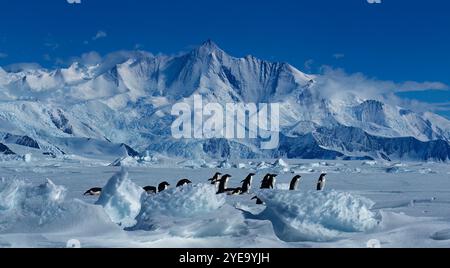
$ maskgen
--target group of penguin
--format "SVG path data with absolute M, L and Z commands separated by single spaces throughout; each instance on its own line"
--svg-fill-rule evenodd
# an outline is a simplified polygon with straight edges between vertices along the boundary
M 163 191 L 168 189 L 170 185 L 166 180 L 158 185 L 158 187 L 152 186 L 147 186 L 143 187 L 143 190 L 148 194 L 155 194 Z M 97 196 L 101 195 L 102 189 L 103 188 L 97 187 L 88 190 L 83 194 L 86 196 Z M 185 185 L 193 183 L 190 180 L 186 179 L 181 179 L 176 185 L 176 187 L 181 187 Z
M 241 187 L 233 188 L 229 188 L 227 187 L 229 179 L 233 176 L 227 174 L 223 175 L 223 177 L 221 173 L 216 173 L 209 181 L 217 187 L 217 194 L 240 195 L 249 193 L 253 179 L 256 174 L 250 173 L 242 182 L 241 180 L 242 185 Z M 274 189 L 275 187 L 277 174 L 268 173 L 264 177 L 261 182 L 260 189 Z M 291 179 L 289 190 L 292 191 L 296 191 L 301 177 L 300 175 L 296 175 Z M 322 173 L 319 178 L 317 185 L 317 191 L 321 191 L 324 190 L 326 181 L 326 173 Z M 251 199 L 256 201 L 257 204 L 265 204 L 257 195 Z
M 217 190 L 217 194 L 240 195 L 249 194 L 255 173 L 251 173 L 241 182 L 243 186 L 235 188 L 228 188 L 228 182 L 232 176 L 228 174 L 223 175 L 222 173 L 216 172 L 213 177 L 208 180 L 211 184 L 216 186 Z M 275 187 L 277 174 L 267 173 L 262 180 L 260 189 L 274 189 Z M 168 182 L 164 181 L 157 186 L 159 187 L 151 186 L 142 187 L 147 194 L 155 194 L 167 190 L 170 185 Z M 296 175 L 291 179 L 289 190 L 292 191 L 296 191 L 301 177 L 300 175 Z M 324 189 L 326 181 L 325 177 L 327 173 L 322 173 L 319 178 L 317 184 L 317 191 L 321 191 Z M 98 196 L 102 193 L 102 188 L 96 187 L 97 188 L 92 188 L 85 192 L 83 195 Z M 192 183 L 189 179 L 181 179 L 176 185 L 177 188 Z M 258 197 L 256 196 L 251 199 L 256 200 L 256 204 L 260 205 L 265 203 Z

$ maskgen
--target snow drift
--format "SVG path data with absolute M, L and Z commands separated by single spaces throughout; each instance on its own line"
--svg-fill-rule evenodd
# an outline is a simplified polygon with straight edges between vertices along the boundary
M 66 188 L 55 185 L 50 179 L 41 185 L 35 186 L 23 180 L 13 179 L 0 179 L 0 233 L 65 233 L 89 235 L 98 235 L 106 232 L 115 231 L 119 229 L 114 223 L 112 223 L 101 207 L 88 204 L 78 200 L 65 200 Z
M 167 190 L 156 195 L 151 195 L 143 202 L 141 212 L 137 218 L 137 224 L 130 230 L 143 230 L 161 232 L 174 236 L 185 237 L 208 237 L 213 236 L 236 235 L 247 229 L 242 213 L 226 203 L 226 199 L 224 195 L 216 195 L 216 190 L 214 186 L 206 184 L 196 184 Z
M 135 184 L 128 178 L 127 170 L 123 169 L 118 173 L 116 174 L 110 179 L 102 190 L 102 194 L 96 204 L 103 206 L 106 212 L 110 217 L 112 221 L 125 228 L 133 226 L 136 222 L 135 218 L 139 213 L 141 209 L 141 201 L 144 197 L 144 190 Z
M 342 232 L 359 232 L 368 231 L 377 226 L 377 221 L 374 213 L 369 210 L 375 204 L 369 199 L 348 193 L 335 191 L 325 192 L 299 192 L 276 190 L 258 192 L 258 196 L 265 202 L 267 207 L 257 218 L 270 220 L 278 237 L 287 242 L 310 241 L 326 241 L 334 239 Z
M 222 195 L 216 195 L 216 189 L 214 186 L 205 184 L 198 184 L 196 185 L 188 185 L 184 187 L 171 189 L 160 193 L 158 195 L 150 196 L 146 199 L 143 205 L 143 209 L 148 213 L 154 214 L 155 213 L 179 217 L 194 217 L 203 214 L 212 212 L 222 207 L 225 203 L 225 197 Z

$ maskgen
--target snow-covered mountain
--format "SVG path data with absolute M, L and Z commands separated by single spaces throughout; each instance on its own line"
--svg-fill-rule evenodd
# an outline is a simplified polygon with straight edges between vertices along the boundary
M 431 113 L 416 112 L 382 102 L 378 99 L 366 99 L 353 93 L 346 93 L 338 98 L 326 94 L 318 80 L 321 75 L 308 75 L 285 63 L 274 63 L 261 60 L 251 56 L 236 58 L 227 54 L 210 40 L 196 49 L 176 56 L 153 55 L 142 51 L 113 53 L 97 64 L 73 63 L 70 67 L 53 70 L 29 68 L 10 70 L 0 68 L 0 142 L 5 146 L 12 144 L 34 148 L 51 155 L 74 154 L 88 156 L 135 154 L 131 147 L 140 152 L 149 151 L 180 157 L 247 158 L 270 157 L 307 158 L 382 158 L 386 159 L 445 160 L 450 159 L 450 121 Z M 170 126 L 175 118 L 169 114 L 173 104 L 182 100 L 191 99 L 194 94 L 202 94 L 204 101 L 221 103 L 240 102 L 268 103 L 280 102 L 281 130 L 280 145 L 278 149 L 268 151 L 260 150 L 259 140 L 227 140 L 223 139 L 185 140 L 172 139 Z

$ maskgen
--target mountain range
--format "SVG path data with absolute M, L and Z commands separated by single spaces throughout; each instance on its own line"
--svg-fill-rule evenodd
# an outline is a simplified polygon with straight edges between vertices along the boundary
M 68 67 L 51 70 L 31 67 L 15 68 L 0 67 L 0 154 L 10 154 L 27 149 L 54 157 L 69 154 L 91 157 L 134 156 L 148 152 L 183 158 L 252 158 L 363 159 L 442 161 L 450 160 L 450 121 L 430 112 L 417 112 L 384 102 L 379 99 L 368 99 L 355 93 L 344 93 L 339 99 L 327 93 L 318 82 L 321 75 L 306 74 L 286 63 L 269 62 L 250 56 L 239 58 L 230 56 L 210 40 L 200 46 L 175 56 L 155 55 L 142 51 L 112 53 L 99 62 L 91 63 L 75 62 Z M 273 150 L 260 150 L 258 139 L 221 139 L 177 140 L 171 137 L 170 127 L 174 119 L 171 113 L 172 105 L 180 101 L 192 99 L 194 94 L 200 94 L 205 102 L 224 103 L 236 102 L 269 103 L 280 102 L 280 146 Z

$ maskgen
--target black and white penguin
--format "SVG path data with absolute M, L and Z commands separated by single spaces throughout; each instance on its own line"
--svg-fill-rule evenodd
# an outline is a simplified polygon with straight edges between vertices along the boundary
M 300 175 L 296 175 L 296 177 L 295 175 L 291 181 L 290 186 L 290 191 L 296 191 L 299 183 L 299 181 L 301 177 Z
M 210 181 L 212 185 L 216 184 L 216 181 L 217 183 L 220 179 L 221 174 L 222 175 L 221 173 L 217 172 L 213 177 L 208 180 L 209 181 Z
M 161 191 L 167 190 L 170 185 L 168 182 L 163 182 L 159 184 L 158 188 L 158 192 L 163 192 Z
M 228 182 L 229 180 L 232 176 L 228 174 L 225 175 L 220 178 L 218 188 L 217 194 L 221 194 L 227 192 L 228 187 L 227 189 Z
M 250 200 L 255 200 L 256 198 L 256 204 L 259 205 L 263 205 L 264 203 L 259 197 L 255 196 Z
M 84 193 L 84 196 L 100 196 L 102 191 L 102 188 L 96 187 L 90 189 Z
M 241 194 L 244 194 L 249 193 L 253 179 L 253 177 L 257 174 L 251 173 L 241 182 L 242 184 L 241 190 Z
M 243 194 L 243 189 L 240 187 L 236 188 L 226 189 L 227 194 L 230 195 L 239 195 Z
M 193 183 L 189 180 L 187 179 L 183 179 L 181 180 L 177 183 L 176 187 L 181 187 L 185 185 Z
M 268 173 L 269 174 L 266 174 L 262 180 L 260 189 L 267 189 L 268 185 L 268 182 L 272 174 Z
M 317 184 L 317 191 L 321 191 L 323 190 L 325 186 L 326 180 L 325 176 L 328 174 L 324 173 L 322 174 L 321 174 Z
M 153 186 L 147 186 L 143 187 L 144 191 L 148 194 L 156 194 L 157 192 L 157 188 Z
M 266 176 L 263 180 L 261 185 L 261 189 L 274 189 L 276 181 L 277 174 L 268 174 L 268 177 L 266 174 Z

